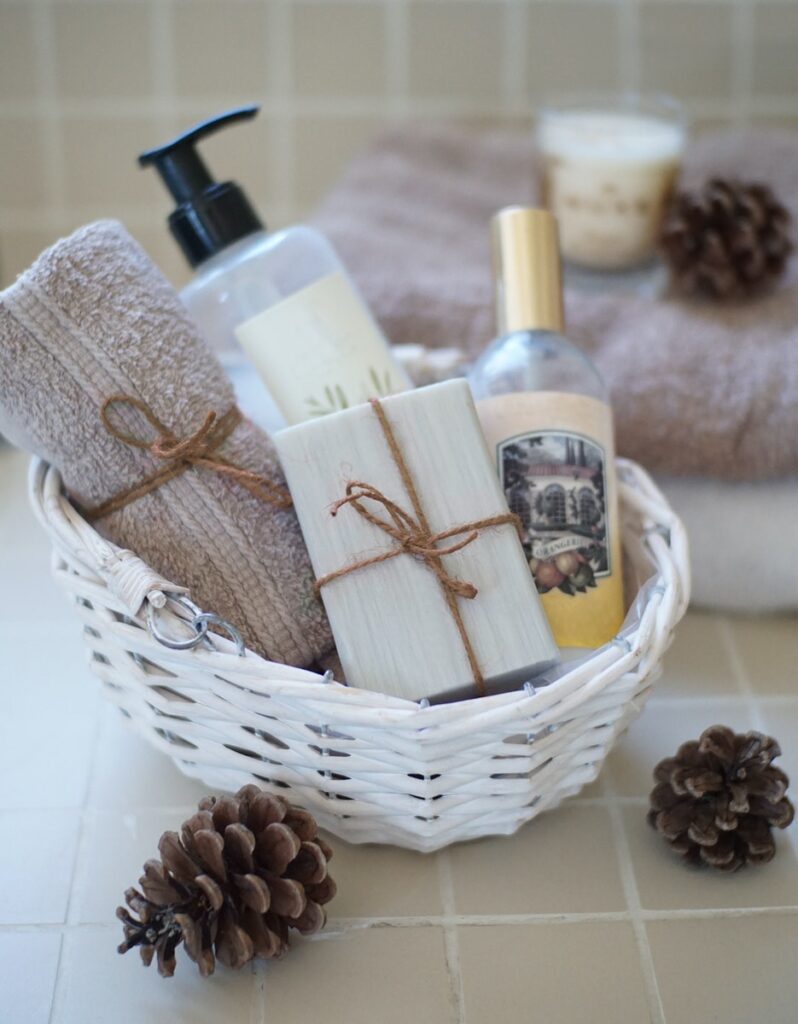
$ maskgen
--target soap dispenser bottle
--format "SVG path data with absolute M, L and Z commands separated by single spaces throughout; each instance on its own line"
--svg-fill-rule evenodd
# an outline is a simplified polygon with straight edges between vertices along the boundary
M 590 359 L 565 336 L 559 248 L 556 219 L 546 210 L 510 206 L 493 217 L 493 263 L 498 336 L 471 368 L 469 380 L 482 428 L 495 459 L 508 504 L 521 520 L 525 550 L 554 636 L 560 647 L 595 648 L 614 638 L 624 619 L 623 586 L 612 414 L 606 385 Z
M 386 340 L 328 240 L 322 234 L 304 225 L 269 233 L 241 187 L 233 182 L 215 182 L 195 147 L 200 140 L 228 124 L 253 118 L 260 108 L 252 105 L 228 111 L 193 127 L 170 142 L 139 155 L 139 164 L 154 166 L 178 205 L 168 218 L 170 230 L 196 274 L 180 296 L 214 349 L 222 355 L 235 353 L 239 344 L 258 372 L 285 420 L 292 424 L 412 387 L 409 377 L 394 358 Z

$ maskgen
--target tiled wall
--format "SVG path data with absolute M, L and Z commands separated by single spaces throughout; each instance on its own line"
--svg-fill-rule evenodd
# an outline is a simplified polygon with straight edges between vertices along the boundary
M 205 145 L 208 162 L 219 175 L 244 181 L 272 225 L 281 225 L 308 212 L 348 158 L 386 123 L 423 118 L 497 117 L 521 122 L 544 91 L 625 88 L 669 91 L 684 99 L 700 128 L 757 121 L 798 126 L 798 3 L 793 0 L 0 0 L 0 279 L 7 282 L 52 239 L 91 218 L 108 214 L 122 218 L 178 284 L 187 273 L 161 222 L 170 205 L 153 173 L 136 169 L 135 154 L 194 121 L 239 102 L 258 100 L 264 105 L 259 122 L 235 128 Z

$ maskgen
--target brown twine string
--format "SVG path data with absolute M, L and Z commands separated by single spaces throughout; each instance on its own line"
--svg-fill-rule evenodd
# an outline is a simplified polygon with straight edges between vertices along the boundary
M 164 465 L 142 481 L 120 492 L 105 502 L 85 512 L 87 519 L 95 521 L 122 508 L 184 473 L 191 467 L 208 469 L 237 482 L 256 497 L 278 507 L 285 508 L 291 506 L 291 497 L 286 489 L 275 484 L 264 476 L 236 465 L 218 454 L 217 450 L 242 420 L 241 412 L 235 405 L 219 418 L 213 410 L 208 413 L 202 425 L 193 433 L 181 439 L 172 433 L 160 420 L 146 402 L 133 396 L 115 393 L 104 401 L 100 413 L 105 428 L 114 437 L 124 443 L 150 452 L 155 458 L 163 461 Z M 127 405 L 139 411 L 157 433 L 153 441 L 127 433 L 113 424 L 108 411 L 115 405 Z
M 521 531 L 521 520 L 513 513 L 505 513 L 459 525 L 437 533 L 431 531 L 414 483 L 395 436 L 378 399 L 372 399 L 370 404 L 377 416 L 390 452 L 412 506 L 414 515 L 410 514 L 372 485 L 357 481 L 349 481 L 344 497 L 335 502 L 330 511 L 334 517 L 342 506 L 349 505 L 364 519 L 397 541 L 397 547 L 326 574 L 317 580 L 315 586 L 317 592 L 331 582 L 368 566 L 380 563 L 403 554 L 410 554 L 424 562 L 437 578 L 462 642 L 479 694 L 485 695 L 485 682 L 457 602 L 457 598 L 474 599 L 479 591 L 473 584 L 453 578 L 443 565 L 442 557 L 460 551 L 477 539 L 482 529 L 511 523 Z M 383 507 L 388 518 L 380 518 L 363 504 L 365 498 Z M 467 535 L 446 547 L 437 547 L 438 542 L 462 535 Z

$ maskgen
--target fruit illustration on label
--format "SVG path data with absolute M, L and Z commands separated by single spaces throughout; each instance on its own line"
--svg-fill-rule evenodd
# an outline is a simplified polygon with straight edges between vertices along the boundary
M 576 596 L 596 587 L 596 579 L 611 574 L 610 554 L 607 535 L 605 456 L 603 449 L 591 439 L 574 433 L 543 431 L 511 438 L 499 445 L 498 458 L 501 479 L 510 508 L 520 517 L 523 527 L 523 543 L 539 593 L 545 593 L 555 588 L 570 596 Z

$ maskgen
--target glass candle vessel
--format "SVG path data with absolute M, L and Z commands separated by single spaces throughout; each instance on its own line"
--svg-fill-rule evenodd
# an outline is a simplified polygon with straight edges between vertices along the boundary
M 654 257 L 664 213 L 681 165 L 686 139 L 686 123 L 681 105 L 671 97 L 625 95 L 614 97 L 573 97 L 545 105 L 540 111 L 537 126 L 542 201 L 558 218 L 562 256 L 568 263 L 599 270 L 623 270 L 644 264 Z

